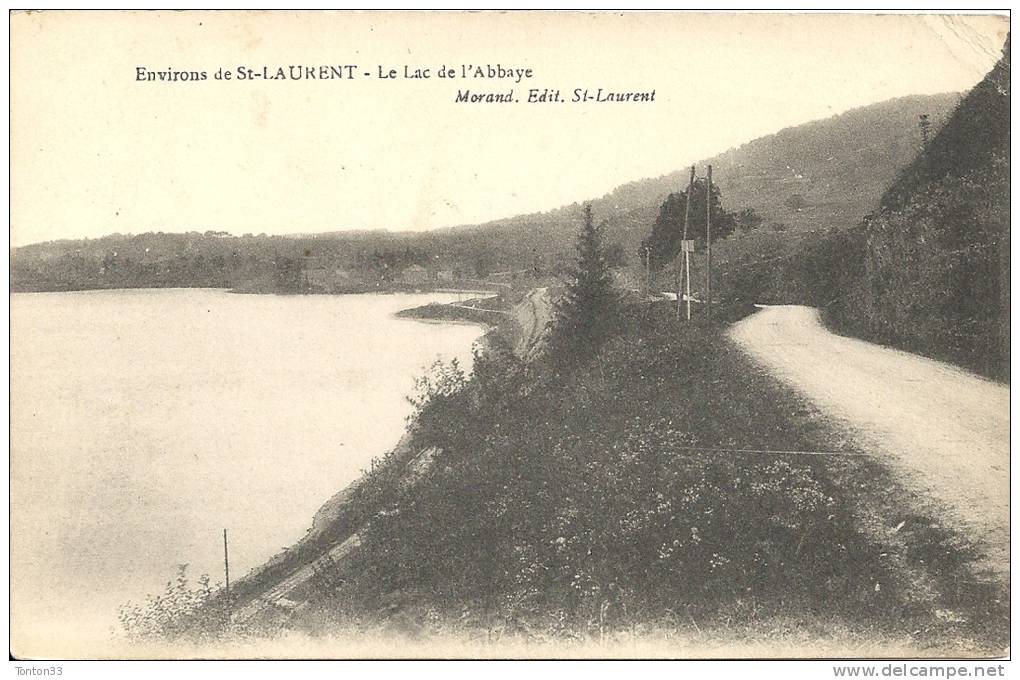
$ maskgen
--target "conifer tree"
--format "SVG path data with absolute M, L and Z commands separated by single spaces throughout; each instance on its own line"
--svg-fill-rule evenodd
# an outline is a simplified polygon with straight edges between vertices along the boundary
M 577 242 L 578 260 L 565 293 L 556 305 L 552 343 L 554 349 L 575 351 L 594 348 L 607 336 L 616 320 L 619 302 L 617 294 L 613 287 L 612 277 L 603 240 L 603 229 L 594 222 L 591 205 L 587 203 L 584 208 L 584 220 Z

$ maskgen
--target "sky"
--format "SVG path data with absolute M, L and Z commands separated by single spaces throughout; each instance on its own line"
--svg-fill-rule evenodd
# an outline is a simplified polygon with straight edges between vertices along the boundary
M 978 82 L 997 60 L 1009 26 L 1007 17 L 922 15 L 571 13 L 305 13 L 235 12 L 49 12 L 15 15 L 11 22 L 11 244 L 17 246 L 48 240 L 155 231 L 225 230 L 234 233 L 288 234 L 361 229 L 425 230 L 539 211 L 603 195 L 622 183 L 663 174 L 780 129 L 899 96 L 966 90 Z M 272 74 L 281 66 L 356 65 L 354 80 L 236 80 L 238 66 Z M 532 69 L 532 76 L 519 83 L 490 78 L 438 78 L 439 66 L 470 64 Z M 655 102 L 569 102 L 574 89 L 655 93 Z M 151 71 L 206 71 L 206 80 L 179 82 L 138 81 L 138 67 Z M 516 103 L 457 103 L 457 92 L 507 93 L 512 88 Z M 526 104 L 530 88 L 560 90 L 564 102 Z M 403 79 L 404 67 L 431 70 L 428 79 Z M 234 72 L 230 81 L 214 78 L 220 68 Z M 379 79 L 380 70 L 397 69 L 397 78 Z

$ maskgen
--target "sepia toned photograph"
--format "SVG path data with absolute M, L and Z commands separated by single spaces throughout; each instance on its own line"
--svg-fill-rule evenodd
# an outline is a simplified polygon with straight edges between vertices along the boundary
M 1010 12 L 317 11 L 10 11 L 9 387 L 10 659 L 34 674 L 64 675 L 50 660 L 515 659 L 833 660 L 825 676 L 919 675 L 878 661 L 966 659 L 982 677 L 1000 675 L 1010 652 Z

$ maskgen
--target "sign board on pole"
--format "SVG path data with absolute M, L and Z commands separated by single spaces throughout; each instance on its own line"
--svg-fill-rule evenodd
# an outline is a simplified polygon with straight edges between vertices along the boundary
M 695 241 L 690 239 L 686 240 L 681 240 L 681 252 L 695 252 Z

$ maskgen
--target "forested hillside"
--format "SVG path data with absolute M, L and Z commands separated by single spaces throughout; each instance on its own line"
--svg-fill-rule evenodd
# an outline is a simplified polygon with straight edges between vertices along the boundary
M 774 262 L 738 274 L 737 289 L 767 300 L 805 303 L 825 307 L 830 323 L 839 330 L 959 364 L 987 375 L 1009 379 L 1009 220 L 1010 60 L 1008 39 L 1001 60 L 983 80 L 970 91 L 921 153 L 892 182 L 881 198 L 881 208 L 853 229 L 810 241 L 781 264 Z
M 350 277 L 344 290 L 367 290 L 391 284 L 401 269 L 414 264 L 456 270 L 466 277 L 483 277 L 493 272 L 528 269 L 557 275 L 570 263 L 580 207 L 576 204 L 547 212 L 424 233 L 347 232 L 289 237 L 259 235 L 230 236 L 211 225 L 181 225 L 183 229 L 200 229 L 181 234 L 150 233 L 44 243 L 18 248 L 12 252 L 11 282 L 13 290 L 61 290 L 91 288 L 213 286 L 266 291 L 300 291 L 305 269 L 324 265 L 343 268 Z M 700 173 L 711 162 L 723 205 L 732 212 L 751 207 L 764 219 L 759 231 L 790 233 L 809 229 L 849 227 L 877 206 L 881 193 L 922 146 L 918 115 L 928 114 L 936 130 L 958 99 L 955 94 L 899 98 L 778 132 L 698 163 Z M 627 183 L 592 203 L 595 214 L 606 221 L 607 243 L 633 265 L 640 242 L 647 236 L 667 195 L 686 185 L 686 169 L 669 175 Z
M 860 275 L 848 281 L 842 304 L 834 309 L 839 325 L 913 350 L 955 360 L 977 370 L 1002 377 L 1008 377 L 1009 338 L 1010 124 L 1010 75 L 1008 42 L 1001 60 L 987 77 L 967 95 L 943 129 L 882 197 L 883 211 L 863 224 L 863 258 Z
M 765 221 L 763 228 L 797 230 L 850 227 L 878 205 L 880 196 L 899 171 L 914 158 L 923 141 L 917 118 L 926 113 L 936 130 L 959 100 L 959 95 L 950 93 L 930 96 L 910 96 L 875 104 L 769 135 L 697 163 L 700 173 L 708 163 L 714 165 L 714 180 L 721 190 L 723 204 L 732 211 L 752 207 Z M 668 194 L 686 187 L 688 170 L 684 169 L 664 176 L 627 183 L 591 203 L 596 214 L 607 220 L 607 240 L 620 244 L 632 257 L 647 234 Z M 538 248 L 560 253 L 570 253 L 579 208 L 575 205 L 539 214 L 520 216 L 469 228 L 452 230 L 469 239 L 497 236 L 503 243 L 541 244 Z

